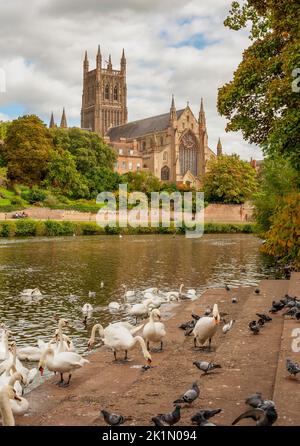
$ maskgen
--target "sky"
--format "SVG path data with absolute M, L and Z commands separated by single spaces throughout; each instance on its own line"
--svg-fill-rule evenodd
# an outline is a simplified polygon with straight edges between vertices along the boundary
M 82 88 L 82 65 L 85 49 L 88 53 L 90 69 L 94 69 L 97 47 L 100 43 L 103 62 L 111 53 L 113 68 L 118 69 L 123 47 L 127 58 L 128 121 L 168 112 L 173 93 L 177 109 L 185 108 L 187 101 L 197 118 L 202 96 L 204 101 L 210 147 L 215 151 L 219 136 L 225 153 L 238 153 L 243 159 L 262 158 L 259 148 L 244 141 L 240 133 L 225 133 L 226 120 L 218 114 L 216 106 L 218 88 L 232 79 L 233 73 L 241 60 L 243 51 L 250 43 L 247 30 L 235 32 L 224 27 L 223 22 L 230 8 L 231 0 L 32 0 L 26 2 L 19 0 L 0 0 L 0 120 L 8 120 L 27 113 L 37 114 L 48 124 L 52 110 L 58 124 L 65 106 L 69 126 L 79 126 Z M 5 74 L 5 93 L 3 89 L 3 74 Z

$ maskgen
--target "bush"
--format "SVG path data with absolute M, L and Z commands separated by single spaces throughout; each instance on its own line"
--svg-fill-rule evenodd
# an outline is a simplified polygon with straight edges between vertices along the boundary
M 24 206 L 24 202 L 21 197 L 17 196 L 16 196 L 12 198 L 11 199 L 10 201 L 12 205 Z
M 15 235 L 18 236 L 32 236 L 36 235 L 36 222 L 33 220 L 29 220 L 25 219 L 23 220 L 17 220 L 15 223 L 16 228 Z
M 36 187 L 31 188 L 33 189 L 26 190 L 21 192 L 21 197 L 25 200 L 29 202 L 31 204 L 44 201 L 46 199 L 47 195 L 46 191 L 43 190 Z
M 15 222 L 1 222 L 0 227 L 0 236 L 3 237 L 10 237 L 14 236 L 16 231 Z

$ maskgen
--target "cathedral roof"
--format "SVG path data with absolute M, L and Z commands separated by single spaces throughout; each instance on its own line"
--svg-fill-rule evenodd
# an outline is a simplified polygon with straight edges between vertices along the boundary
M 169 120 L 170 112 L 164 114 L 143 119 L 131 122 L 120 126 L 112 127 L 107 130 L 107 136 L 109 136 L 111 141 L 116 141 L 121 138 L 132 139 L 137 138 L 144 135 L 159 132 L 165 130 L 169 127 Z M 181 116 L 185 109 L 176 111 L 177 119 Z

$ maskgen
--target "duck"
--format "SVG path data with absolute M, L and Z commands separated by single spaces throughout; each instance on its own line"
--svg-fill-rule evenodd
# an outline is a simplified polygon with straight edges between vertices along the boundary
M 55 352 L 51 346 L 48 346 L 46 350 L 43 353 L 39 362 L 38 369 L 43 376 L 44 368 L 46 368 L 51 371 L 60 373 L 61 380 L 57 384 L 62 387 L 67 387 L 70 383 L 72 375 L 71 371 L 72 372 L 78 368 L 80 368 L 86 364 L 90 362 L 78 354 L 74 352 L 66 351 L 59 352 Z M 68 373 L 68 380 L 65 384 L 63 374 Z
M 165 326 L 161 321 L 160 323 L 161 317 L 161 315 L 159 310 L 157 309 L 153 309 L 150 313 L 149 322 L 144 326 L 143 331 L 143 338 L 146 340 L 147 344 L 147 349 L 150 350 L 150 341 L 153 342 L 160 342 L 160 349 L 162 352 L 163 348 L 163 339 L 166 334 Z
M 82 313 L 84 314 L 88 314 L 92 313 L 93 309 L 93 306 L 89 303 L 85 303 L 82 308 Z
M 218 305 L 214 304 L 212 313 L 212 317 L 208 316 L 204 316 L 198 320 L 193 330 L 194 340 L 194 346 L 197 347 L 197 340 L 202 346 L 208 339 L 209 343 L 209 351 L 211 348 L 211 341 L 217 330 L 218 326 L 220 322 L 220 315 L 218 309 Z
M 95 334 L 97 330 L 105 345 L 112 349 L 114 354 L 114 359 L 117 360 L 117 351 L 125 351 L 125 355 L 124 359 L 127 360 L 128 358 L 128 351 L 134 348 L 137 343 L 140 344 L 144 358 L 147 360 L 148 364 L 150 364 L 152 359 L 150 354 L 146 347 L 144 339 L 140 336 L 133 336 L 134 330 L 129 331 L 129 329 L 125 326 L 121 324 L 111 324 L 104 329 L 101 324 L 96 324 L 93 328 L 91 337 L 88 343 L 88 346 L 92 345 Z M 135 327 L 137 332 L 141 327 Z

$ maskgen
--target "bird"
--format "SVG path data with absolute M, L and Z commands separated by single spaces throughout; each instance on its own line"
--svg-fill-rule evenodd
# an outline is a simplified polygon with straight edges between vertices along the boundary
M 251 321 L 248 326 L 249 326 L 249 328 L 252 332 L 255 335 L 259 334 L 260 330 L 260 329 L 256 321 L 254 320 L 255 321 Z
M 160 350 L 164 349 L 163 348 L 163 338 L 165 337 L 166 333 L 165 327 L 163 323 L 161 321 L 160 323 L 161 317 L 161 315 L 159 310 L 157 309 L 153 309 L 150 313 L 150 315 L 149 322 L 144 326 L 143 331 L 143 338 L 146 340 L 147 344 L 147 348 L 149 351 L 150 347 L 150 341 L 153 342 L 160 342 Z
M 228 291 L 229 293 L 230 289 L 230 288 L 226 283 L 225 287 L 226 291 Z
M 254 292 L 257 294 L 260 294 L 260 289 L 258 288 L 256 288 Z
M 191 417 L 191 421 L 196 424 L 200 426 L 214 426 L 216 425 L 212 423 L 208 421 L 208 420 L 216 415 L 221 412 L 222 409 L 203 409 L 199 411 L 196 414 Z
M 82 308 L 82 313 L 84 314 L 88 314 L 92 313 L 93 309 L 93 306 L 89 303 L 85 303 Z
M 272 304 L 272 306 L 270 310 L 268 311 L 272 313 L 277 313 L 279 311 L 283 308 L 284 308 L 285 304 L 283 304 L 280 300 L 279 302 L 273 301 Z
M 257 324 L 261 327 L 263 327 L 265 325 L 265 321 L 261 318 L 259 318 L 257 322 Z
M 105 282 L 101 281 L 100 286 L 102 289 L 104 287 L 104 283 Z
M 300 368 L 298 364 L 297 363 L 292 361 L 291 359 L 287 358 L 286 361 L 286 368 L 289 374 L 294 376 L 295 377 L 300 372 Z
M 262 393 L 260 392 L 256 392 L 256 393 L 251 395 L 246 398 L 245 403 L 246 404 L 254 408 L 256 408 L 260 406 L 263 402 L 264 401 L 262 398 Z
M 155 417 L 152 418 L 152 421 L 158 426 L 171 426 L 175 424 L 179 421 L 181 417 L 181 412 L 180 414 L 181 407 L 180 405 L 176 405 L 176 406 L 172 412 L 170 412 L 163 414 L 159 414 Z M 157 424 L 157 423 L 161 423 L 162 424 Z
M 189 404 L 193 403 L 199 396 L 200 394 L 200 390 L 197 384 L 197 382 L 195 382 L 191 385 L 193 386 L 183 394 L 180 398 L 175 400 L 173 403 L 174 404 L 186 403 Z
M 270 426 L 274 424 L 278 417 L 275 405 L 273 401 L 267 400 L 262 403 L 262 404 L 255 408 L 252 408 L 243 413 L 232 422 L 232 426 L 236 424 L 242 419 L 246 418 L 250 418 L 256 421 L 256 426 Z
M 10 400 L 14 399 L 19 400 L 20 398 L 16 393 L 11 385 L 7 385 L 0 389 L 0 411 L 2 418 L 2 425 L 5 426 L 15 426 L 15 421 L 12 409 L 10 402 Z
M 88 293 L 88 297 L 91 298 L 96 296 L 96 292 L 90 291 Z
M 117 302 L 110 302 L 108 306 L 108 309 L 111 310 L 119 310 L 121 307 L 119 303 Z
M 187 330 L 192 329 L 194 328 L 196 324 L 196 320 L 190 320 L 192 321 L 188 321 L 183 323 L 179 326 L 180 329 Z
M 236 321 L 234 320 L 230 320 L 230 322 L 229 322 L 224 325 L 222 330 L 224 334 L 225 334 L 230 331 L 231 327 L 232 329 L 233 323 Z
M 233 304 L 238 303 L 238 299 L 235 297 L 232 298 L 232 303 L 235 303 Z
M 194 361 L 193 364 L 194 365 L 200 370 L 203 371 L 205 375 L 210 371 L 218 368 L 222 368 L 220 364 L 216 364 L 211 362 L 203 361 Z
M 194 347 L 197 348 L 197 340 L 202 346 L 208 339 L 209 345 L 208 347 L 211 351 L 211 341 L 217 330 L 218 326 L 220 322 L 220 316 L 217 304 L 214 304 L 212 316 L 205 316 L 198 320 L 193 330 L 194 338 Z
M 107 424 L 111 426 L 115 426 L 123 424 L 126 420 L 122 415 L 119 415 L 114 413 L 110 413 L 107 411 L 102 409 L 100 412 L 101 413 L 102 413 L 104 419 Z
M 290 309 L 283 313 L 283 316 L 290 316 L 295 317 L 296 315 L 299 311 L 299 309 L 295 306 L 294 305 L 293 307 L 289 308 Z
M 263 313 L 256 313 L 256 317 L 257 315 L 258 317 L 266 322 L 268 322 L 272 321 L 272 318 L 269 316 Z

